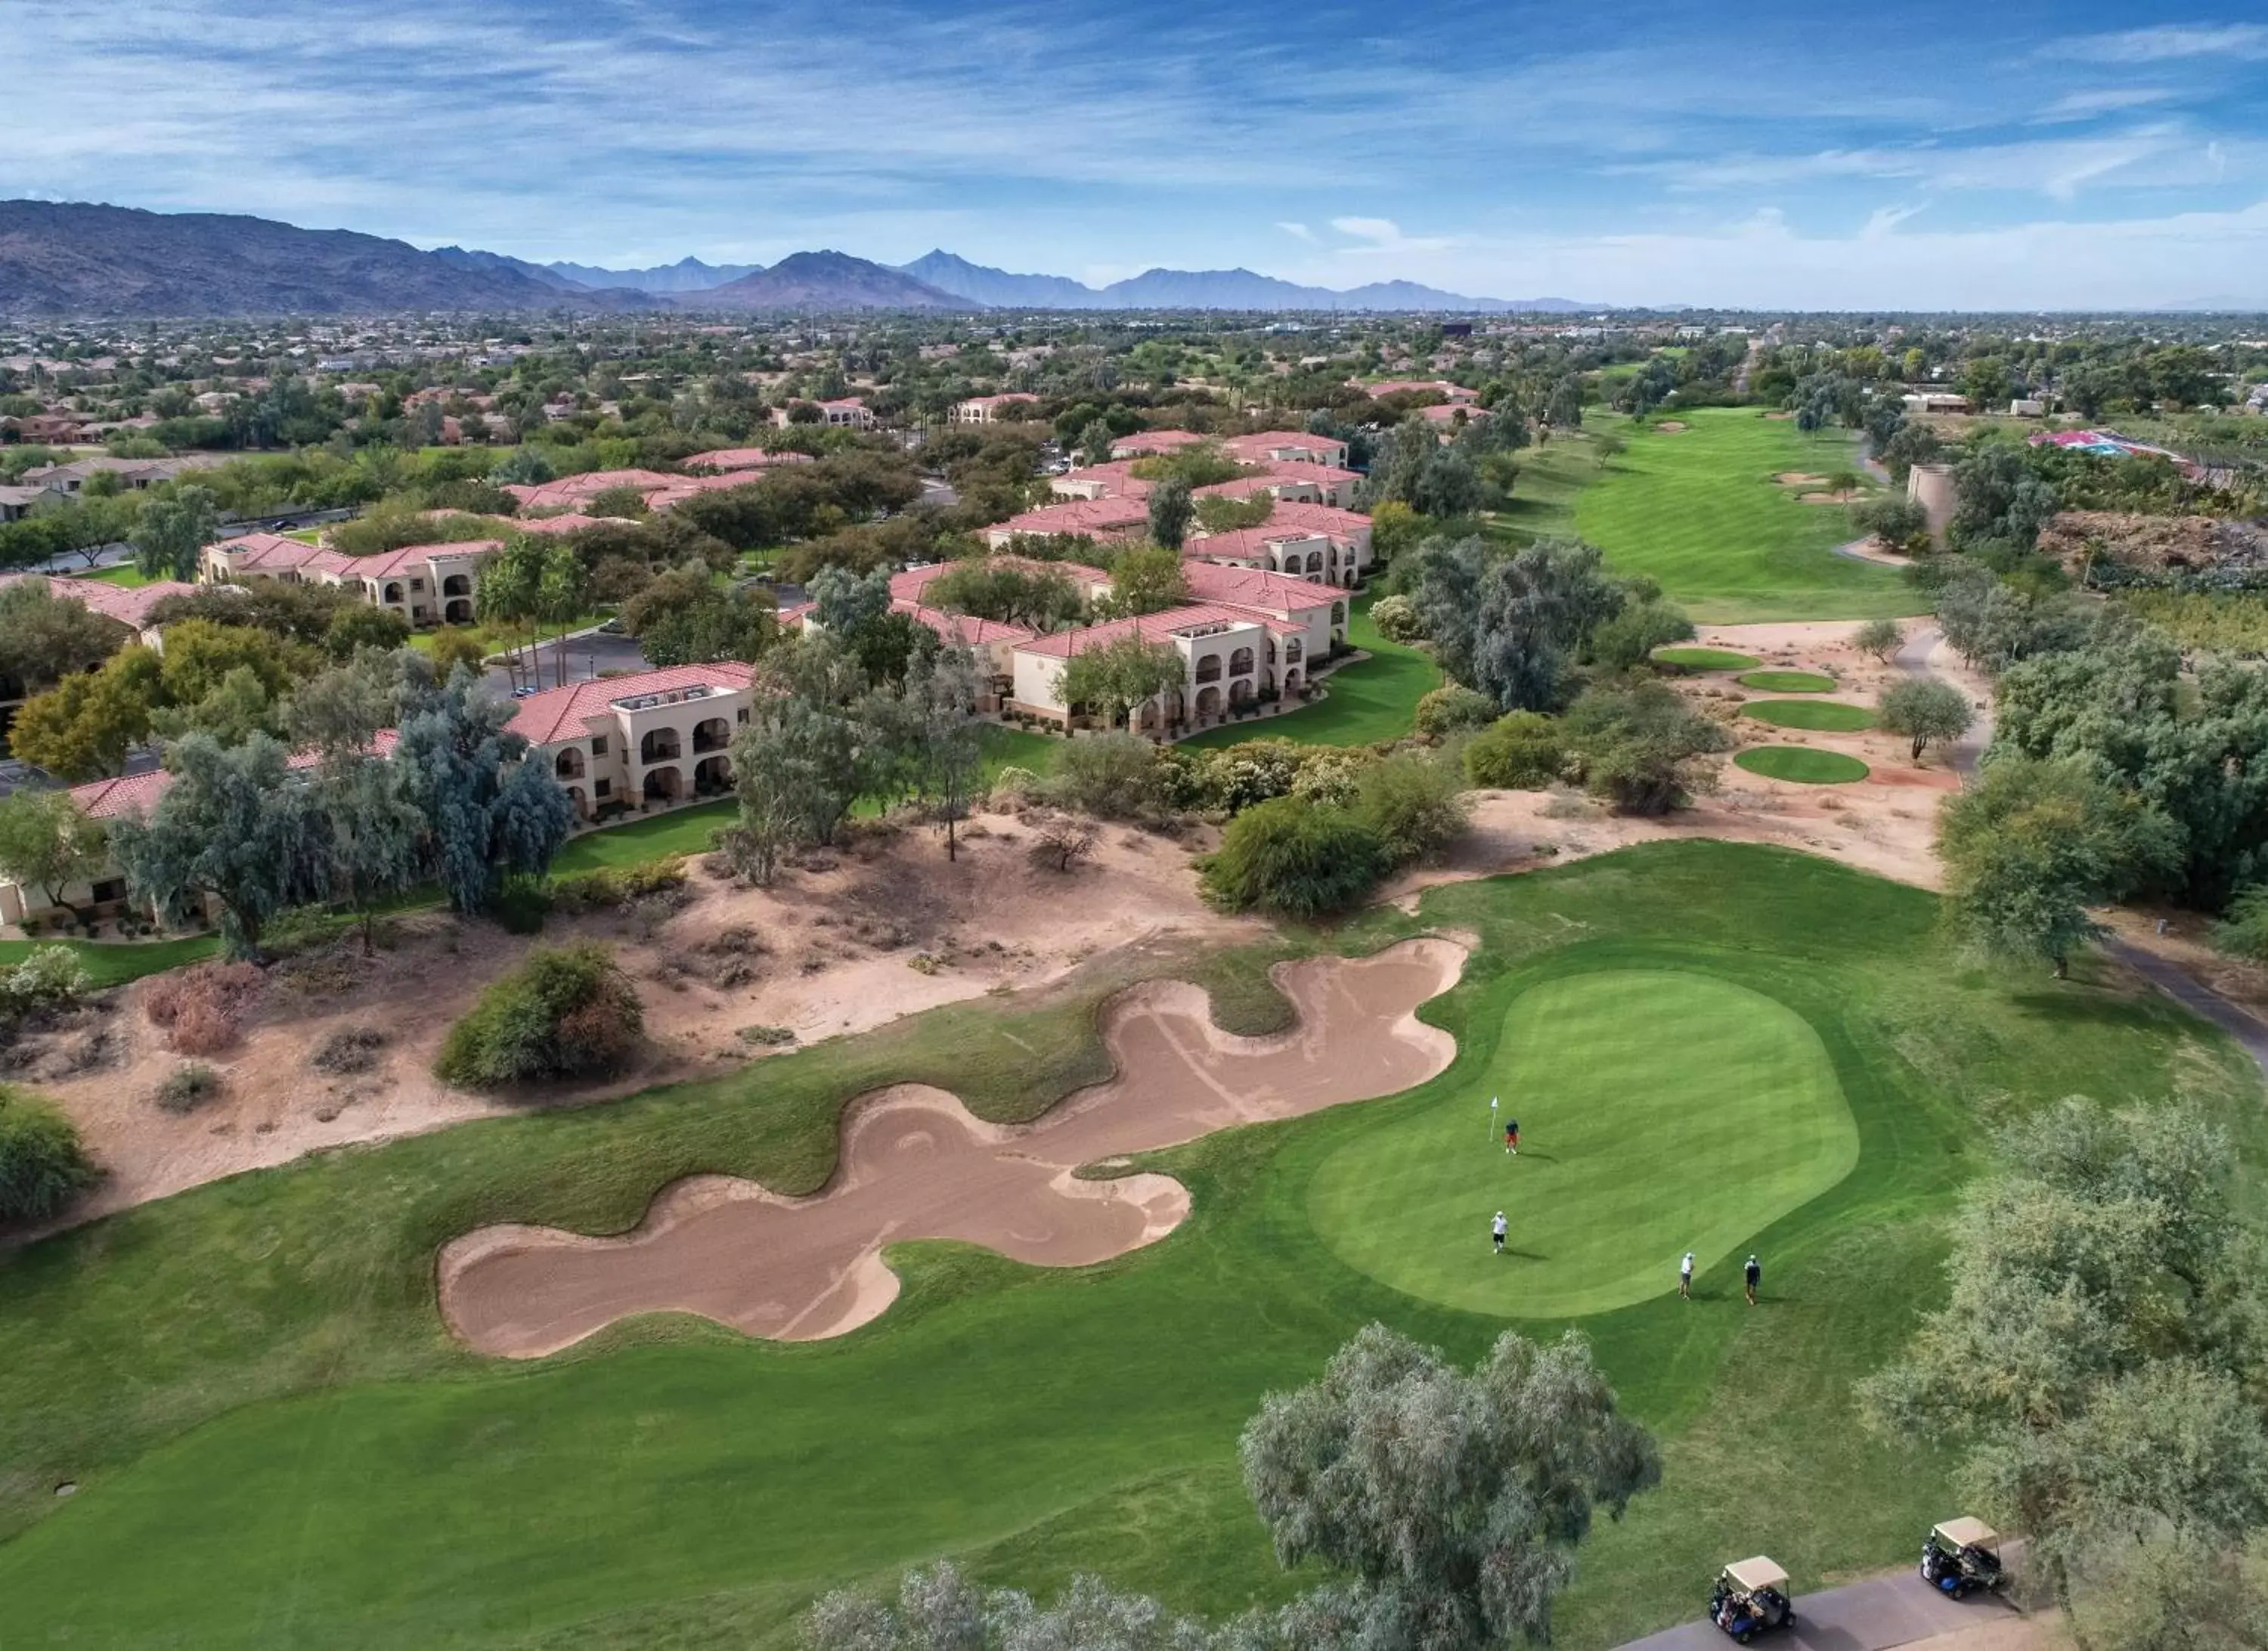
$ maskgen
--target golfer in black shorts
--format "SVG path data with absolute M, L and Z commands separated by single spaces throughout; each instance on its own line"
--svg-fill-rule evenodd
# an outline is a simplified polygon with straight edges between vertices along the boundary
M 1744 1264 L 1745 1294 L 1748 1304 L 1753 1306 L 1757 1304 L 1757 1292 L 1760 1282 L 1761 1270 L 1757 1257 L 1752 1253 Z
M 1493 1218 L 1491 1227 L 1494 1252 L 1499 1254 L 1504 1252 L 1508 1227 L 1506 1214 L 1500 1209 Z

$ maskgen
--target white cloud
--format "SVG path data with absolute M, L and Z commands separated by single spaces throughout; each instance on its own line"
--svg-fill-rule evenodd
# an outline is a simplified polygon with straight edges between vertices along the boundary
M 2066 93 L 2035 117 L 2034 124 L 2051 124 L 2081 121 L 2172 100 L 2180 95 L 2173 88 L 2132 86 L 2080 90 Z
M 1305 223 L 1289 221 L 1278 221 L 1275 226 L 1287 233 L 1303 241 L 1314 243 L 1318 240 L 1314 231 Z
M 1331 219 L 1332 227 L 1342 234 L 1381 247 L 1394 246 L 1403 241 L 1403 236 L 1399 225 L 1392 219 L 1344 216 Z
M 1926 210 L 1930 203 L 1923 202 L 1909 205 L 1880 207 L 1871 214 L 1860 232 L 1860 240 L 1875 240 L 1886 237 L 1898 225 Z
M 2169 24 L 2128 31 L 2080 36 L 2062 41 L 2047 48 L 2047 55 L 2092 62 L 2136 63 L 2205 57 L 2268 60 L 2268 25 L 2242 23 L 2235 24 Z

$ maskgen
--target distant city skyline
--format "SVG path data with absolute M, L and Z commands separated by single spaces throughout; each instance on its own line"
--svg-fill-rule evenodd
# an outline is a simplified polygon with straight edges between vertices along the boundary
M 1114 4 L 821 6 L 807 0 L 492 0 L 487 6 L 394 0 L 382 11 L 284 0 L 248 11 L 212 0 L 8 0 L 11 61 L 0 68 L 0 194 L 234 213 L 615 269 L 676 262 L 762 263 L 820 246 L 899 265 L 938 246 L 983 264 L 1104 284 L 1150 267 L 1230 268 L 1336 289 L 1399 278 L 1479 296 L 1821 309 L 2152 307 L 2210 302 L 2268 307 L 2268 25 L 2235 11 L 2099 4 L 1913 4 L 1845 23 L 1782 0 L 1556 7 L 1419 1 L 1399 7 Z

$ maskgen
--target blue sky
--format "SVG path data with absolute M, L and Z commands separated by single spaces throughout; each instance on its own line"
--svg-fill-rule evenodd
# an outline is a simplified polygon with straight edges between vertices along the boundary
M 1248 268 L 1336 286 L 1401 276 L 1492 296 L 1820 307 L 2082 307 L 2234 300 L 2268 308 L 2268 19 L 2256 4 L 2162 8 L 2082 0 L 1855 8 L 1771 3 L 1287 4 L 894 4 L 859 0 L 0 0 L 0 194 L 250 213 L 552 260 L 762 262 L 818 245 L 902 262 L 939 244 L 980 262 L 1105 281 L 1153 265 Z

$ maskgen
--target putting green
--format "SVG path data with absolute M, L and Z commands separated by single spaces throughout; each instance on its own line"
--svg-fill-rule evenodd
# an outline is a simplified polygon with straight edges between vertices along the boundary
M 1833 691 L 1837 686 L 1835 679 L 1820 673 L 1795 670 L 1759 670 L 1747 673 L 1735 678 L 1741 684 L 1759 690 L 1774 693 L 1824 693 Z
M 1859 759 L 1837 752 L 1790 746 L 1762 746 L 1737 753 L 1734 759 L 1737 767 L 1765 777 L 1804 784 L 1845 784 L 1865 779 L 1870 771 L 1868 765 Z
M 1858 1161 L 1859 1133 L 1820 1037 L 1801 1016 L 1762 993 L 1699 973 L 1624 969 L 1543 981 L 1513 999 L 1491 1063 L 1475 1087 L 1400 1117 L 1350 1141 L 1323 1162 L 1309 1189 L 1310 1218 L 1326 1242 L 1349 1264 L 1409 1294 L 1461 1308 L 1520 1317 L 1565 1317 L 1606 1312 L 1674 1289 L 1677 1259 L 1690 1248 L 1705 1273 L 1756 1232 L 1839 1183 Z M 1491 1092 L 1521 1124 L 1521 1154 L 1506 1155 L 1490 1117 Z M 1506 1256 L 1492 1254 L 1487 1223 L 1499 1207 L 1512 1223 Z
M 1866 730 L 1874 725 L 1874 714 L 1865 708 L 1835 701 L 1800 700 L 1760 700 L 1749 703 L 1742 707 L 1742 714 L 1775 726 L 1814 731 L 1853 732 Z
M 1652 657 L 1657 662 L 1697 671 L 1741 671 L 1753 669 L 1762 662 L 1756 658 L 1733 651 L 1697 646 L 1672 646 L 1656 650 Z

